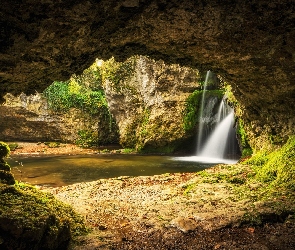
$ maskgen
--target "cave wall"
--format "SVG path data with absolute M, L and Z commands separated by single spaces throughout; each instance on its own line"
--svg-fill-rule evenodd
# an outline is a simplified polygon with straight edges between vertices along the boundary
M 197 68 L 201 70 L 212 70 L 233 86 L 234 93 L 244 110 L 243 115 L 252 145 L 262 145 L 265 140 L 260 138 L 271 134 L 280 140 L 286 141 L 288 135 L 295 133 L 295 110 L 292 106 L 295 100 L 295 1 L 263 0 L 220 1 L 216 0 L 209 1 L 144 0 L 94 1 L 90 0 L 74 1 L 66 0 L 62 1 L 50 0 L 25 0 L 20 2 L 3 0 L 0 7 L 0 89 L 2 97 L 7 91 L 17 95 L 22 91 L 29 93 L 42 90 L 54 80 L 65 80 L 73 73 L 78 73 L 90 65 L 96 58 L 107 59 L 114 55 L 118 60 L 123 60 L 134 54 L 148 55 L 154 58 Z
M 201 77 L 198 70 L 194 70 L 188 67 L 181 67 L 176 64 L 167 65 L 161 60 L 156 61 L 143 56 L 136 56 L 128 60 L 135 62 L 130 76 L 120 81 L 120 86 L 108 79 L 103 82 L 103 86 L 110 111 L 115 119 L 119 129 L 120 139 L 120 144 L 126 148 L 134 148 L 139 151 L 168 152 L 172 152 L 181 146 L 183 150 L 194 150 L 196 145 L 187 143 L 188 139 L 192 138 L 194 130 L 186 131 L 184 128 L 184 118 L 187 98 L 196 88 L 200 88 L 200 83 Z M 186 148 L 182 147 L 186 143 Z

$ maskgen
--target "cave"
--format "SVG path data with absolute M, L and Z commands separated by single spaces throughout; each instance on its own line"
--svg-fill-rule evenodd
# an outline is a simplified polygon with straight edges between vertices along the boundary
M 290 104 L 294 103 L 295 93 L 294 75 L 295 55 L 294 4 L 289 1 L 240 1 L 236 3 L 229 1 L 175 1 L 153 0 L 91 1 L 42 1 L 37 3 L 29 0 L 16 3 L 4 0 L 0 8 L 1 37 L 0 42 L 0 81 L 1 97 L 6 93 L 18 94 L 22 92 L 29 94 L 43 90 L 55 80 L 66 80 L 73 73 L 83 72 L 96 58 L 107 59 L 113 56 L 118 60 L 124 60 L 132 55 L 146 55 L 156 59 L 162 59 L 168 63 L 176 63 L 201 70 L 212 70 L 232 86 L 234 94 L 244 108 L 243 118 L 251 129 L 250 137 L 255 138 L 265 134 L 272 134 L 285 143 L 289 134 L 294 134 L 294 110 Z
M 13 95 L 40 93 L 54 81 L 65 81 L 73 74 L 80 74 L 97 59 L 107 60 L 113 57 L 121 63 L 132 56 L 146 56 L 152 60 L 160 60 L 168 64 L 178 64 L 201 72 L 212 71 L 223 81 L 229 84 L 235 97 L 241 106 L 241 115 L 251 148 L 258 152 L 266 146 L 280 146 L 249 159 L 248 165 L 237 164 L 232 167 L 218 166 L 198 175 L 181 174 L 142 178 L 119 178 L 110 181 L 93 182 L 96 197 L 102 192 L 120 192 L 132 187 L 136 196 L 143 191 L 149 194 L 150 182 L 155 188 L 159 184 L 168 186 L 164 194 L 158 187 L 159 204 L 167 205 L 173 197 L 180 197 L 184 204 L 193 204 L 192 213 L 210 206 L 210 217 L 206 217 L 206 210 L 197 216 L 169 213 L 169 227 L 164 235 L 155 230 L 151 238 L 156 240 L 153 248 L 164 246 L 168 249 L 177 249 L 175 238 L 185 246 L 189 241 L 192 246 L 208 247 L 212 249 L 246 247 L 288 249 L 294 249 L 294 190 L 295 109 L 292 105 L 295 100 L 295 8 L 293 1 L 263 0 L 219 1 L 189 0 L 183 1 L 169 0 L 100 0 L 65 1 L 47 0 L 38 1 L 32 0 L 14 1 L 2 0 L 0 7 L 0 95 L 2 103 L 7 92 Z M 11 196 L 29 198 L 19 203 L 21 207 L 27 204 L 26 211 L 51 207 L 53 196 L 40 196 L 38 208 L 35 203 L 39 194 L 37 190 L 17 184 L 10 186 L 6 183 L 0 183 L 0 208 L 8 208 L 1 214 L 0 247 L 6 238 L 13 239 L 6 244 L 15 248 L 24 249 L 33 242 L 37 249 L 66 249 L 71 239 L 69 221 L 55 217 L 57 202 L 53 207 L 54 212 L 33 221 L 30 233 L 25 233 L 27 224 L 23 222 L 24 213 L 19 209 L 10 209 Z M 133 235 L 123 234 L 119 238 L 122 249 L 127 249 L 134 241 L 138 248 L 154 243 L 149 237 L 154 225 L 146 223 L 148 216 L 143 213 L 141 218 L 146 231 L 132 231 Z M 108 229 L 101 221 L 101 209 L 95 209 L 93 226 L 102 233 Z M 157 207 L 151 203 L 149 212 L 162 225 L 165 218 L 157 214 Z M 123 218 L 113 223 L 123 231 L 133 224 Z M 216 220 L 217 207 L 224 199 L 228 205 L 218 216 L 220 220 Z M 75 196 L 71 205 L 78 209 L 84 207 L 76 204 L 77 200 L 86 202 L 88 198 Z M 239 194 L 234 197 L 227 187 L 241 188 Z M 20 214 L 20 218 L 8 219 L 12 212 Z M 53 190 L 51 194 L 63 197 L 68 195 Z M 214 200 L 210 194 L 228 194 Z M 62 216 L 67 217 L 69 207 L 64 207 Z M 154 196 L 146 196 L 145 202 L 153 201 Z M 2 167 L 9 168 L 5 161 L 1 159 Z M 226 225 L 221 219 L 226 216 L 228 220 Z M 254 239 L 254 232 L 263 235 Z M 10 232 L 12 236 L 3 235 L 3 231 Z M 122 206 L 119 199 L 118 207 L 112 206 L 117 210 Z M 128 200 L 123 208 L 128 207 L 130 199 L 126 196 Z M 61 227 L 56 231 L 56 226 L 61 221 Z M 140 198 L 138 204 L 146 206 Z M 35 222 L 40 224 L 36 232 Z M 91 242 L 93 249 L 97 242 Z M 195 194 L 200 200 L 193 199 Z M 122 210 L 125 216 L 128 210 Z M 43 237 L 44 232 L 50 236 Z M 257 167 L 255 173 L 252 166 Z M 81 231 L 87 230 L 81 226 Z M 201 238 L 199 233 L 206 237 Z M 141 188 L 139 193 L 136 188 Z

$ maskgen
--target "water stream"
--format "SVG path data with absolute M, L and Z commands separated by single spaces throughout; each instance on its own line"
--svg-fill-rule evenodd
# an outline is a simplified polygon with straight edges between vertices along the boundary
M 179 160 L 169 156 L 135 155 L 105 154 L 107 155 L 88 155 L 66 156 L 60 156 L 24 157 L 14 156 L 8 160 L 16 180 L 29 183 L 33 185 L 50 186 L 59 186 L 68 185 L 80 182 L 87 182 L 102 179 L 123 176 L 149 176 L 170 173 L 197 172 L 212 166 L 212 164 L 208 163 L 187 162 Z

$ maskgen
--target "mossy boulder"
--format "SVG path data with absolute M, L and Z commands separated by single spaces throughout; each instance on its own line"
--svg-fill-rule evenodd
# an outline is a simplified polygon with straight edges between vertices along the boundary
M 8 184 L 9 185 L 13 185 L 15 184 L 15 180 L 13 174 L 9 171 L 0 170 L 0 183 Z
M 0 141 L 0 159 L 1 159 L 8 156 L 10 154 L 10 150 L 9 146 L 5 143 Z
M 44 193 L 30 186 L 24 185 L 17 185 L 13 186 L 5 185 L 0 183 L 0 249 L 33 249 L 31 250 L 43 249 L 51 250 L 56 249 L 68 249 L 70 242 L 75 236 L 86 233 L 87 231 L 82 218 L 75 213 L 72 208 L 56 200 L 52 195 Z
M 0 170 L 8 171 L 12 170 L 11 169 L 8 163 L 6 162 L 2 159 L 0 159 Z
M 15 180 L 13 174 L 9 171 L 11 170 L 9 164 L 6 163 L 3 159 L 3 158 L 8 156 L 10 152 L 10 148 L 9 147 L 6 143 L 2 142 L 0 142 L 0 183 L 11 185 L 13 185 L 15 184 Z
M 256 170 L 258 179 L 264 182 L 268 182 L 273 185 L 283 186 L 287 188 L 295 191 L 295 136 L 290 136 L 286 144 L 280 148 L 275 150 L 271 152 L 262 150 L 258 152 L 251 158 L 245 163 L 249 164 L 254 165 Z

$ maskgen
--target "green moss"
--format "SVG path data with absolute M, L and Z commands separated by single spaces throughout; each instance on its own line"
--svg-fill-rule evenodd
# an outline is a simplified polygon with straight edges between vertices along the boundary
M 295 136 L 290 136 L 290 137 L 287 143 L 279 149 L 272 152 L 266 151 L 262 151 L 258 152 L 251 158 L 244 163 L 254 165 L 257 172 L 257 178 L 262 181 L 270 183 L 275 186 L 283 186 L 291 190 L 295 190 Z
M 203 91 L 197 90 L 195 90 L 187 99 L 185 105 L 185 109 L 183 115 L 183 129 L 186 131 L 190 131 L 194 129 L 196 125 L 199 120 L 200 113 L 201 101 L 203 93 Z M 206 93 L 206 98 L 210 98 L 215 96 L 219 98 L 220 99 L 222 99 L 224 92 L 223 90 L 207 90 Z
M 11 151 L 17 150 L 16 149 L 19 147 L 18 143 L 9 143 L 8 145 Z
M 47 231 L 43 232 L 49 234 L 57 228 L 60 228 L 64 226 L 69 226 L 72 236 L 76 236 L 87 233 L 87 231 L 82 218 L 74 212 L 72 208 L 55 199 L 53 195 L 42 192 L 32 186 L 21 184 L 17 184 L 14 186 L 9 186 L 0 184 L 0 218 L 7 218 L 17 224 L 21 228 L 25 227 L 27 231 L 33 231 L 37 228 L 43 228 L 48 226 Z
M 2 159 L 0 159 L 0 170 L 9 171 L 11 171 L 11 169 L 8 163 L 6 162 Z
M 44 144 L 48 146 L 50 148 L 56 148 L 60 147 L 60 142 L 44 142 Z
M 252 155 L 253 151 L 249 144 L 249 142 L 247 134 L 244 127 L 244 123 L 242 119 L 240 118 L 238 118 L 237 130 L 237 136 L 239 137 L 239 141 L 242 148 L 242 158 L 247 157 Z
M 183 116 L 183 126 L 184 130 L 188 131 L 193 129 L 195 126 L 198 120 L 198 110 L 199 108 L 202 95 L 202 91 L 196 90 L 187 98 L 185 105 L 185 110 Z
M 14 185 L 15 184 L 15 180 L 13 175 L 10 171 L 0 170 L 0 183 L 11 185 Z

